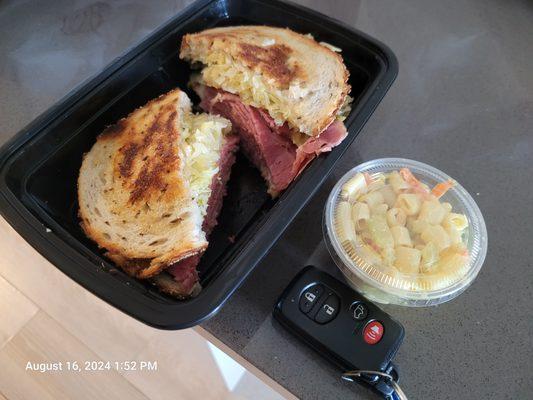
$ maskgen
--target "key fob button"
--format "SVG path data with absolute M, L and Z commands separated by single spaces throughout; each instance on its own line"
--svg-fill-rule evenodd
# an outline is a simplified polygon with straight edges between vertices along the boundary
M 363 338 L 366 343 L 372 345 L 376 344 L 383 338 L 384 328 L 381 322 L 377 321 L 372 321 L 366 325 L 363 331 Z
M 304 313 L 308 313 L 318 301 L 324 292 L 324 287 L 319 284 L 315 284 L 307 289 L 303 292 L 300 298 L 299 303 L 300 310 Z
M 361 321 L 365 319 L 368 315 L 368 309 L 366 305 L 362 302 L 356 302 L 351 305 L 350 309 L 353 319 L 357 321 Z
M 327 298 L 325 302 L 322 304 L 315 317 L 315 321 L 318 323 L 323 324 L 327 323 L 334 319 L 338 313 L 340 306 L 340 301 L 338 297 L 334 294 L 330 294 Z

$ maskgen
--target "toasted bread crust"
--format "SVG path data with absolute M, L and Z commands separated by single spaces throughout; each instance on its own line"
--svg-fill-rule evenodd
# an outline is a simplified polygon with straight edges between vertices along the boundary
M 125 258 L 119 253 L 114 253 L 111 251 L 106 252 L 106 256 L 118 265 L 128 274 L 140 279 L 147 279 L 158 275 L 165 268 L 173 264 L 195 255 L 203 252 L 207 248 L 207 244 L 200 248 L 196 246 L 187 251 L 185 248 L 181 248 L 174 259 L 170 257 L 163 263 L 154 264 L 151 259 L 143 258 L 145 259 L 139 259 Z
M 182 39 L 179 57 L 192 62 L 204 62 L 210 53 L 223 52 L 231 56 L 234 61 L 262 76 L 276 89 L 287 90 L 292 87 L 304 87 L 308 94 L 301 98 L 288 98 L 287 102 L 291 116 L 286 120 L 291 126 L 310 136 L 317 136 L 334 121 L 350 90 L 348 83 L 349 73 L 340 55 L 309 37 L 287 29 L 264 26 L 237 26 L 233 27 L 215 28 L 192 34 L 185 35 Z M 214 87 L 228 91 L 232 91 L 222 85 Z
M 104 131 L 98 138 L 94 146 L 84 157 L 78 180 L 78 192 L 80 224 L 86 235 L 107 251 L 106 255 L 130 275 L 144 279 L 155 275 L 173 263 L 195 254 L 203 252 L 207 246 L 205 235 L 201 229 L 202 218 L 199 209 L 191 200 L 188 184 L 183 177 L 183 162 L 180 158 L 179 148 L 181 125 L 184 114 L 190 112 L 190 102 L 184 93 L 177 89 L 151 101 Z

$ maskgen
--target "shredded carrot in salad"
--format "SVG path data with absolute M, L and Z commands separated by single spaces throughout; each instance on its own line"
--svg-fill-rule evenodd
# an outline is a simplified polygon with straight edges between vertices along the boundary
M 459 254 L 465 257 L 469 256 L 468 248 L 467 250 L 466 248 L 462 250 Z
M 363 175 L 365 179 L 365 183 L 368 185 L 369 185 L 373 182 L 373 178 L 371 176 L 368 172 L 363 172 Z
M 414 187 L 422 187 L 422 183 L 416 178 L 408 168 L 401 168 L 399 172 L 402 178 L 409 184 Z
M 382 250 L 375 242 L 368 238 L 362 238 L 363 242 L 367 244 L 369 246 L 376 252 L 379 254 L 380 254 Z
M 401 176 L 411 187 L 414 192 L 421 193 L 425 197 L 429 194 L 426 188 L 412 173 L 408 168 L 402 168 L 399 172 Z M 430 193 L 438 199 L 444 195 L 447 191 L 455 185 L 455 181 L 451 180 L 439 183 L 432 189 Z
M 450 179 L 450 180 L 437 184 L 431 191 L 431 192 L 437 199 L 443 196 L 448 190 L 454 186 L 455 186 L 455 181 L 454 181 Z
M 401 177 L 410 185 L 413 192 L 421 194 L 423 198 L 427 199 L 429 192 L 426 186 L 421 183 L 412 173 L 408 168 L 401 168 L 399 172 Z

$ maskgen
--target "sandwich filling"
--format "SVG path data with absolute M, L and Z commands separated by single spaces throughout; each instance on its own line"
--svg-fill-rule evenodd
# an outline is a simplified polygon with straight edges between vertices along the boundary
M 285 189 L 302 171 L 311 160 L 321 153 L 329 151 L 346 137 L 347 133 L 342 122 L 350 112 L 352 98 L 348 95 L 350 88 L 348 81 L 349 74 L 339 54 L 340 50 L 326 43 L 317 43 L 312 36 L 298 34 L 288 29 L 259 26 L 238 26 L 212 29 L 184 36 L 181 43 L 180 58 L 188 61 L 199 71 L 191 77 L 190 84 L 201 98 L 201 107 L 207 112 L 220 115 L 231 120 L 234 131 L 240 135 L 243 152 L 260 170 L 268 185 L 268 192 L 274 197 Z
M 220 155 L 217 161 L 216 172 L 212 177 L 209 189 L 209 194 L 202 228 L 208 238 L 217 223 L 217 219 L 222 207 L 223 199 L 226 194 L 226 188 L 230 175 L 232 166 L 235 161 L 235 153 L 238 147 L 239 137 L 234 135 L 226 137 L 220 151 Z M 200 289 L 197 267 L 200 261 L 202 254 L 197 254 L 170 266 L 163 274 L 169 273 L 174 282 L 161 285 L 162 289 L 174 295 L 181 296 L 194 296 Z M 155 282 L 161 281 L 163 277 L 156 278 Z
M 283 45 L 269 45 L 265 46 L 253 46 L 252 50 L 241 44 L 241 57 L 247 58 L 248 64 L 256 62 L 260 63 L 264 60 L 275 66 L 276 79 L 257 72 L 235 59 L 225 51 L 211 51 L 204 54 L 199 54 L 195 62 L 203 68 L 191 78 L 191 83 L 208 86 L 238 95 L 244 104 L 250 105 L 265 110 L 277 126 L 287 124 L 291 132 L 291 137 L 294 143 L 302 143 L 310 132 L 306 131 L 305 126 L 298 122 L 300 118 L 296 115 L 291 105 L 312 94 L 302 77 L 298 76 L 298 65 L 289 66 L 288 51 Z M 346 118 L 350 111 L 350 107 L 353 100 L 350 96 L 346 95 L 336 115 L 336 119 L 342 121 Z M 252 56 L 252 52 L 259 54 Z M 269 52 L 269 54 L 262 54 L 262 52 Z M 279 66 L 286 64 L 284 68 Z M 275 68 L 271 64 L 269 68 Z
M 203 218 L 202 229 L 207 238 L 217 223 L 217 219 L 222 207 L 223 199 L 226 193 L 226 185 L 230 176 L 231 168 L 235 161 L 235 153 L 238 147 L 239 138 L 234 135 L 226 135 L 229 125 L 227 120 L 204 114 L 191 114 L 186 118 L 182 132 L 183 142 L 180 148 L 184 162 L 184 175 L 189 183 L 192 198 L 198 205 Z M 171 265 L 162 274 L 170 274 L 173 283 L 161 276 L 156 277 L 152 280 L 164 291 L 175 296 L 184 297 L 196 295 L 200 289 L 197 267 L 204 252 L 191 256 Z
M 184 162 L 184 175 L 185 179 L 189 184 L 192 200 L 199 205 L 201 214 L 204 218 L 207 213 L 208 204 L 212 188 L 212 182 L 219 172 L 219 160 L 221 157 L 221 152 L 226 142 L 225 135 L 231 129 L 227 120 L 204 114 L 191 114 L 186 115 L 182 130 L 182 145 L 180 146 L 181 158 Z
M 210 87 L 197 84 L 193 86 L 201 98 L 200 106 L 207 112 L 224 116 L 229 119 L 235 132 L 240 136 L 242 149 L 246 156 L 258 167 L 269 186 L 269 193 L 275 196 L 285 189 L 315 156 L 325 151 L 329 151 L 346 137 L 347 132 L 342 122 L 336 120 L 317 137 L 307 137 L 299 146 L 293 142 L 288 122 L 279 126 L 265 110 L 245 104 L 240 97 L 231 93 Z
M 199 60 L 206 66 L 200 71 L 201 76 L 197 78 L 199 82 L 213 87 L 219 89 L 223 88 L 230 93 L 238 93 L 241 98 L 246 104 L 250 104 L 257 108 L 262 108 L 268 111 L 275 123 L 280 126 L 284 124 L 284 121 L 291 120 L 290 110 L 287 99 L 292 98 L 297 99 L 306 95 L 308 92 L 296 83 L 288 84 L 280 88 L 270 83 L 260 74 L 255 72 L 235 61 L 229 54 L 218 51 L 207 53 L 205 59 Z M 300 131 L 299 127 L 295 123 L 291 123 L 292 127 Z

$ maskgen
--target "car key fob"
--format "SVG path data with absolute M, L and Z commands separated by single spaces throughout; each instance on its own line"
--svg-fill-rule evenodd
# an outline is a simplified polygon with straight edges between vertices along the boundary
M 312 266 L 307 266 L 295 277 L 279 298 L 273 313 L 276 320 L 344 371 L 359 370 L 379 371 L 389 373 L 391 369 L 391 362 L 404 338 L 404 329 L 402 325 L 354 290 L 330 275 Z M 366 383 L 371 383 L 373 377 L 377 382 L 377 376 L 369 377 Z

